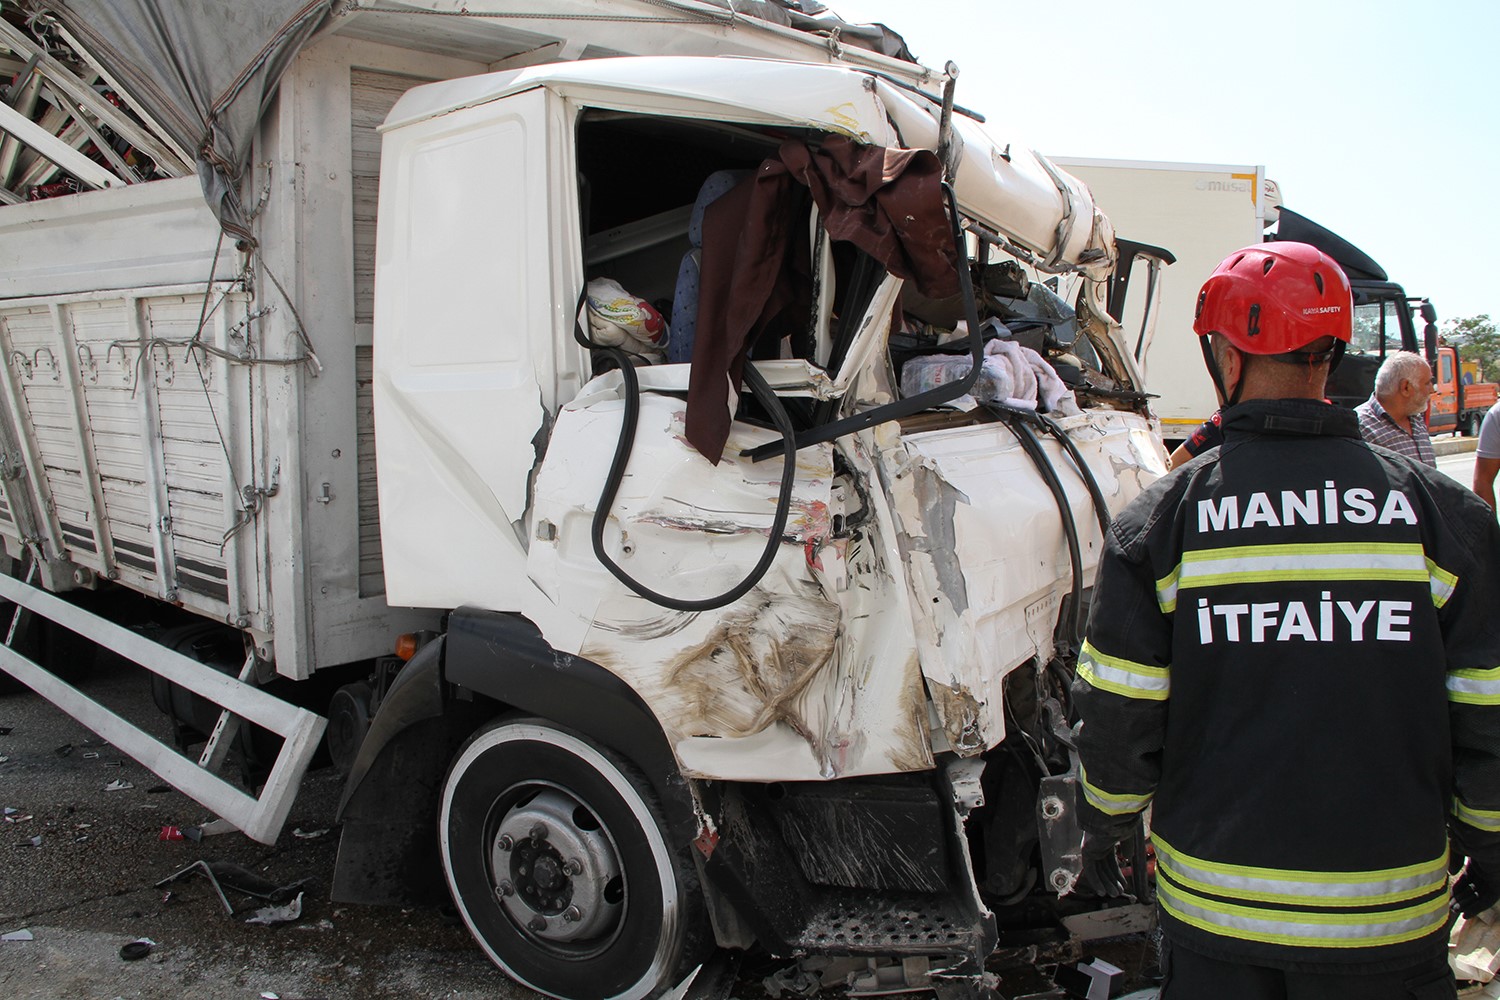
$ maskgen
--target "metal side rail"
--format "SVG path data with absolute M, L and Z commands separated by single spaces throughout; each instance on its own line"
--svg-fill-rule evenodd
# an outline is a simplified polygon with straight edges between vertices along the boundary
M 0 574 L 0 596 L 39 616 L 66 627 L 224 708 L 225 712 L 282 736 L 284 743 L 259 797 L 245 792 L 92 699 L 14 650 L 0 644 L 0 667 L 165 780 L 258 842 L 274 844 L 288 815 L 303 774 L 327 725 L 326 719 L 284 701 L 16 579 Z M 221 755 L 205 753 L 205 763 Z

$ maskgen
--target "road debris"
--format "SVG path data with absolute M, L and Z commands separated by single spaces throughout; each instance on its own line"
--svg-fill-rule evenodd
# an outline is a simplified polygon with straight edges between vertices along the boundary
M 1067 991 L 1068 995 L 1083 1000 L 1108 1000 L 1125 983 L 1125 974 L 1123 970 L 1099 958 L 1092 958 L 1078 963 L 1074 966 L 1059 966 L 1053 978 L 1058 985 Z
M 225 894 L 225 888 L 269 903 L 282 903 L 296 894 L 299 898 L 306 880 L 300 879 L 286 885 L 279 886 L 239 865 L 226 862 L 199 860 L 157 882 L 154 887 L 159 889 L 195 873 L 200 873 L 208 879 L 228 915 L 234 917 L 236 910 Z
M 23 929 L 13 931 L 0 934 L 0 942 L 25 942 L 34 940 L 33 932 L 29 929 Z
M 22 841 L 17 844 L 18 847 L 29 847 L 36 848 L 41 846 L 43 840 L 43 836 L 39 834 L 26 840 Z
M 329 828 L 318 828 L 310 830 L 305 830 L 299 827 L 293 830 L 293 836 L 299 839 L 309 840 L 322 838 L 330 832 Z
M 135 787 L 132 783 L 123 779 L 117 779 L 104 786 L 104 792 L 114 791 L 127 790 Z
M 271 906 L 258 909 L 244 922 L 248 924 L 271 926 L 284 923 L 290 923 L 299 920 L 302 913 L 303 893 L 299 891 L 295 898 L 290 902 L 282 906 Z
M 75 748 L 73 744 L 67 743 L 55 748 L 54 753 L 60 758 L 68 756 L 72 754 Z
M 136 961 L 149 956 L 157 943 L 147 938 L 141 938 L 130 942 L 122 946 L 119 952 L 120 958 L 126 961 Z
M 1451 931 L 1448 952 L 1450 965 L 1457 979 L 1484 984 L 1494 981 L 1500 970 L 1500 909 L 1492 908 L 1472 918 L 1459 918 Z

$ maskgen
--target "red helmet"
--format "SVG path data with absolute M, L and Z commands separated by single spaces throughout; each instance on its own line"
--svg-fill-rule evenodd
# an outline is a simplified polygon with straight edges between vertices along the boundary
M 1197 302 L 1194 329 L 1199 336 L 1218 333 L 1243 352 L 1259 355 L 1276 355 L 1295 351 L 1326 336 L 1347 343 L 1351 335 L 1352 297 L 1347 277 L 1335 261 L 1313 246 L 1295 242 L 1273 242 L 1245 247 L 1224 259 L 1202 287 Z

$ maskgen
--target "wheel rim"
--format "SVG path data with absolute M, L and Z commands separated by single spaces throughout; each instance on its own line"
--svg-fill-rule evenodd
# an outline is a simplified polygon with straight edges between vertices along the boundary
M 547 783 L 527 783 L 508 790 L 497 802 L 485 840 L 490 881 L 500 906 L 519 932 L 541 948 L 564 951 L 569 957 L 580 958 L 609 946 L 627 911 L 625 885 L 618 852 L 609 833 L 588 805 L 566 789 Z

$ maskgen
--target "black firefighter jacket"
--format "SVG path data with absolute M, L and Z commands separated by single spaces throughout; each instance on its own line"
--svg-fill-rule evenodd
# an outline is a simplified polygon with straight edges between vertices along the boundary
M 1449 826 L 1461 850 L 1500 872 L 1500 542 L 1495 516 L 1476 496 L 1432 470 L 1361 441 L 1354 412 L 1319 402 L 1256 400 L 1225 411 L 1225 442 L 1153 485 L 1123 512 L 1106 541 L 1074 692 L 1083 722 L 1079 743 L 1086 830 L 1112 838 L 1128 832 L 1149 803 L 1164 931 L 1173 942 L 1212 957 L 1309 971 L 1358 964 L 1371 973 L 1406 967 L 1443 949 L 1447 921 Z

